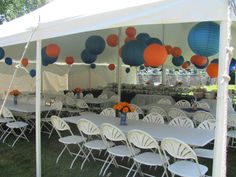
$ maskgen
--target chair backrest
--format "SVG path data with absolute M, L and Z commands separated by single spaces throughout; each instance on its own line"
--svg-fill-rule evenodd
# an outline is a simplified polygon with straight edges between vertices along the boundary
M 185 112 L 180 109 L 176 108 L 171 108 L 168 110 L 168 114 L 169 118 L 173 119 L 174 118 L 182 116 L 186 116 Z
M 5 107 L 3 107 L 2 112 L 2 116 L 5 118 L 13 118 L 15 121 L 15 118 L 11 111 L 7 108 Z
M 60 101 L 57 100 L 55 101 L 54 102 L 51 106 L 54 110 L 61 111 L 63 106 L 63 103 Z
M 76 102 L 76 100 L 71 97 L 67 96 L 66 95 L 65 101 L 66 105 L 71 106 L 75 106 Z
M 170 101 L 168 98 L 162 98 L 156 103 L 161 104 L 172 105 L 171 99 Z
M 80 132 L 84 133 L 85 134 L 90 136 L 93 135 L 100 135 L 100 129 L 92 122 L 86 119 L 80 119 L 77 124 L 77 126 Z
M 204 111 L 196 111 L 198 112 L 194 113 L 193 117 L 193 121 L 196 123 L 200 123 L 206 120 L 211 119 L 215 119 L 213 115 L 211 113 Z
M 144 115 L 144 113 L 142 109 L 138 106 L 134 104 L 130 104 L 130 106 L 131 106 L 136 109 L 134 110 L 139 114 Z
M 76 106 L 77 107 L 83 109 L 89 109 L 89 107 L 87 103 L 82 99 L 77 99 Z
M 139 120 L 139 114 L 135 111 L 133 112 L 128 112 L 127 115 L 127 119 L 130 120 Z
M 72 134 L 73 134 L 69 126 L 64 120 L 59 117 L 54 115 L 55 116 L 51 116 L 51 122 L 53 126 L 56 130 L 59 136 L 61 137 L 61 135 L 59 131 L 68 131 Z
M 186 127 L 194 128 L 194 124 L 192 120 L 190 118 L 183 116 L 179 116 L 181 117 L 177 117 L 173 119 L 169 122 L 169 125 L 173 126 L 177 126 Z
M 101 123 L 100 130 L 100 131 L 103 137 L 105 137 L 105 139 L 107 139 L 111 141 L 123 141 L 127 142 L 126 136 L 125 135 L 120 129 L 113 125 L 108 123 L 103 123 L 102 125 Z
M 195 102 L 195 103 L 197 106 L 197 108 L 202 108 L 203 109 L 210 110 L 210 105 L 208 103 L 204 102 L 200 101 L 202 102 Z
M 167 112 L 162 108 L 157 106 L 153 106 L 149 109 L 149 113 L 155 112 L 160 114 L 161 115 L 163 116 L 161 117 L 167 117 Z
M 143 118 L 143 121 L 151 123 L 160 124 L 164 124 L 164 118 L 159 113 L 155 112 L 152 112 L 150 113 Z
M 182 107 L 188 107 L 186 108 L 191 107 L 191 105 L 187 100 L 180 100 L 174 104 L 177 106 Z
M 108 99 L 108 95 L 106 94 L 100 94 L 98 97 L 98 98 L 103 99 Z
M 94 98 L 93 94 L 92 93 L 88 93 L 83 97 L 86 98 Z
M 111 117 L 116 117 L 116 113 L 114 109 L 112 108 L 106 108 L 99 114 L 101 115 Z
M 214 130 L 215 130 L 216 126 L 216 120 L 214 119 L 210 119 L 206 120 L 200 123 L 197 128 L 201 129 Z
M 166 156 L 166 152 L 173 157 L 179 159 L 191 159 L 197 161 L 197 157 L 195 153 L 191 147 L 182 141 L 175 138 L 164 138 L 161 142 L 161 148 L 163 151 L 165 156 Z

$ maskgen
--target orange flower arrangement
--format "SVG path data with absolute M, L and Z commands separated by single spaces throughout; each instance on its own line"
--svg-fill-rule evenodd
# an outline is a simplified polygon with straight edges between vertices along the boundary
M 78 93 L 82 92 L 82 89 L 79 87 L 75 88 L 73 91 L 74 93 Z
M 117 110 L 117 111 L 125 113 L 130 112 L 134 112 L 135 110 L 136 109 L 127 102 L 121 102 L 119 103 L 115 105 L 114 105 L 113 109 Z
M 10 95 L 17 96 L 21 94 L 21 92 L 17 90 L 12 90 L 10 93 Z

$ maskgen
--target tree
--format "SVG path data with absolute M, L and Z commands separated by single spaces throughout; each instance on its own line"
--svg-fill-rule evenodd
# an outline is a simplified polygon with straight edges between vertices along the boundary
M 9 21 L 15 18 L 19 17 L 36 9 L 46 4 L 49 0 L 1 0 L 0 3 L 0 24 L 1 24 L 6 21 Z

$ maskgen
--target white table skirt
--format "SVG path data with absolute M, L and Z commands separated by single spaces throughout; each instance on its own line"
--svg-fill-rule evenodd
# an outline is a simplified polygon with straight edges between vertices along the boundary
M 62 118 L 67 122 L 75 124 L 82 118 L 90 120 L 98 126 L 99 126 L 103 123 L 110 123 L 116 126 L 122 130 L 125 133 L 133 129 L 139 129 L 144 131 L 148 133 L 154 137 L 155 139 L 159 141 L 167 137 L 172 137 L 177 138 L 185 142 L 190 145 L 195 146 L 203 146 L 207 144 L 214 139 L 214 131 L 205 130 L 193 128 L 179 127 L 175 127 L 167 125 L 157 125 L 144 122 L 140 120 L 137 121 L 133 120 L 127 120 L 128 125 L 124 126 L 120 126 L 119 123 L 120 119 L 118 118 L 102 116 L 94 114 L 95 115 L 89 114 L 85 115 L 72 117 Z

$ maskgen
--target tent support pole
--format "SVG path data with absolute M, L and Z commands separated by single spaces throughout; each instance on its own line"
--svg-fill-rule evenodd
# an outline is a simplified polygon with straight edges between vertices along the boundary
M 166 85 L 166 66 L 164 63 L 162 66 L 162 84 L 165 85 Z M 162 40 L 164 46 L 165 44 L 165 24 L 163 24 L 162 27 Z
M 89 89 L 91 89 L 91 68 L 89 66 Z
M 41 40 L 38 40 L 36 46 L 36 121 L 35 119 L 36 123 L 35 129 L 36 133 L 36 177 L 41 177 Z
M 118 85 L 117 83 L 118 95 L 119 99 L 116 101 L 120 102 L 121 100 L 121 60 L 119 55 L 119 51 L 121 43 L 121 27 L 119 27 L 118 30 L 118 36 L 119 40 L 117 52 L 117 81 Z
M 227 126 L 227 117 L 228 83 L 230 79 L 228 75 L 228 65 L 231 58 L 232 51 L 230 47 L 231 31 L 230 33 L 231 28 L 231 24 L 230 20 L 225 20 L 220 23 L 220 40 L 219 45 L 220 47 L 219 52 L 218 85 L 217 97 L 216 122 L 215 139 L 214 150 L 213 173 L 213 177 L 221 177 L 226 176 L 226 158 Z M 228 12 L 229 14 L 230 7 L 228 8 Z

